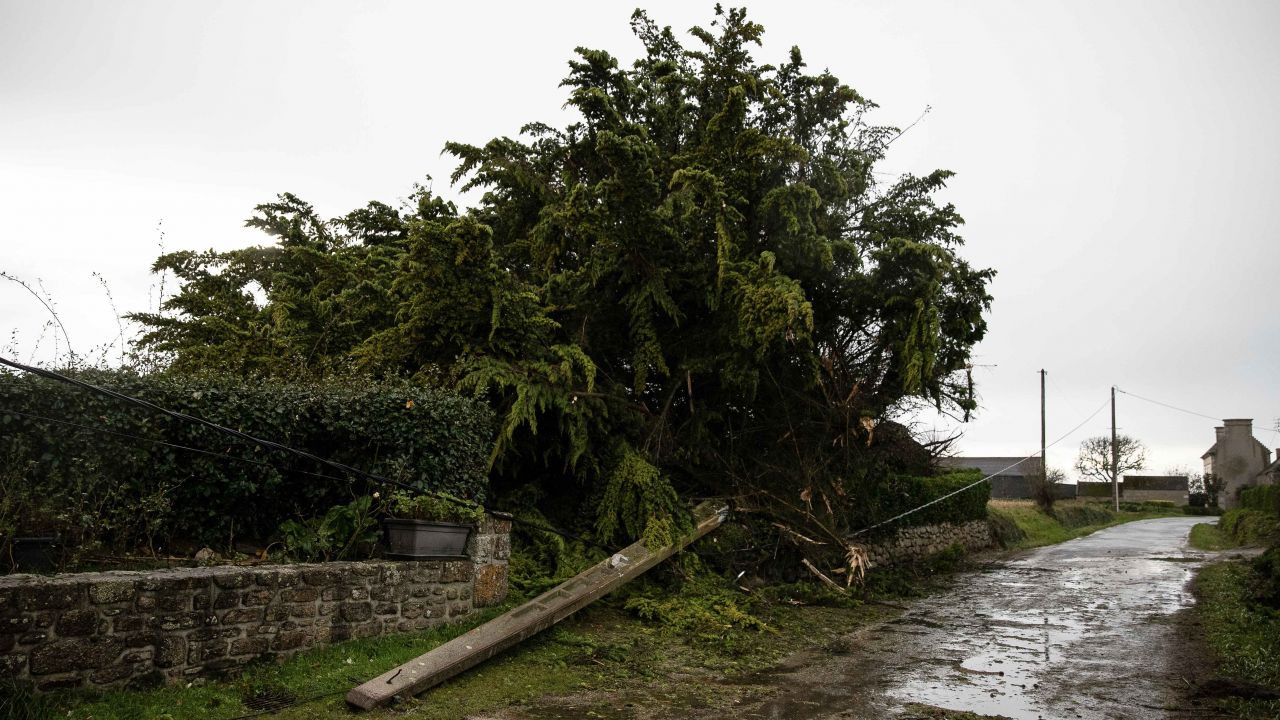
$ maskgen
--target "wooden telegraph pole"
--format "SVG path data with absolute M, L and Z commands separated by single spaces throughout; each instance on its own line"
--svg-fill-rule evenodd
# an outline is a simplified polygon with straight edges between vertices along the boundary
M 1111 471 L 1113 487 L 1114 508 L 1116 512 L 1119 512 L 1118 455 L 1116 424 L 1115 393 L 1116 388 L 1112 385 L 1111 392 Z
M 1047 483 L 1048 479 L 1047 470 L 1046 443 L 1045 401 L 1045 382 L 1046 370 L 1040 369 L 1041 401 L 1041 457 L 1043 481 Z

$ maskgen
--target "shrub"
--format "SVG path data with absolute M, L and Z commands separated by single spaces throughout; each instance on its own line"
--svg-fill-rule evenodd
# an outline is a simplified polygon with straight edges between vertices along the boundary
M 238 539 L 264 541 L 287 519 L 317 517 L 370 491 L 365 481 L 290 453 L 269 450 L 195 423 L 182 421 L 61 382 L 26 375 L 0 374 L 0 470 L 20 469 L 27 486 L 54 500 L 74 540 L 130 549 L 148 541 L 229 547 Z M 81 380 L 430 491 L 443 491 L 480 501 L 487 487 L 487 459 L 492 437 L 492 415 L 488 407 L 448 392 L 397 381 L 333 380 L 296 383 L 271 380 L 244 380 L 218 375 L 137 374 L 129 371 L 92 370 L 73 373 Z M 101 431 L 137 436 L 170 444 L 131 439 Z M 33 416 L 77 423 L 78 428 Z
M 1112 521 L 1115 517 L 1114 513 L 1104 507 L 1088 504 L 1077 504 L 1058 508 L 1054 516 L 1064 528 L 1077 528 L 1104 524 Z
M 411 519 L 469 524 L 479 523 L 484 518 L 484 511 L 481 506 L 445 493 L 435 494 L 411 495 L 405 492 L 395 492 L 390 498 L 389 509 L 393 517 L 404 519 Z
M 890 518 L 975 483 L 983 477 L 979 470 L 961 470 L 931 477 L 904 475 L 891 475 L 855 503 L 855 521 L 853 527 L 865 527 Z M 990 488 L 989 483 L 980 483 L 975 486 L 878 529 L 876 534 L 889 534 L 908 527 L 946 523 L 956 524 L 986 519 Z
M 292 558 L 306 562 L 351 559 L 357 557 L 371 555 L 380 534 L 379 507 L 374 504 L 372 496 L 357 497 L 350 504 L 334 506 L 321 517 L 302 520 L 290 520 L 282 523 L 279 529 L 287 554 Z
M 1241 489 L 1240 495 L 1240 504 L 1242 508 L 1268 513 L 1280 515 L 1280 486 L 1268 485 L 1260 485 Z
M 1226 511 L 1219 522 L 1222 531 L 1242 545 L 1257 545 L 1264 544 L 1280 536 L 1280 517 L 1273 514 L 1245 508 L 1240 508 Z
M 1254 572 L 1253 591 L 1255 600 L 1261 604 L 1273 609 L 1280 610 L 1280 544 L 1270 548 L 1260 556 L 1253 560 L 1252 567 Z
M 1026 539 L 1027 534 L 1017 523 L 1013 518 L 994 509 L 989 514 L 988 520 L 997 543 L 1003 548 L 1009 548 Z
M 1144 500 L 1138 501 L 1128 501 L 1122 500 L 1119 504 L 1119 511 L 1131 513 L 1163 512 L 1168 513 L 1174 513 L 1179 511 L 1181 506 L 1169 501 Z M 1105 507 L 1112 507 L 1107 503 L 1101 503 L 1093 502 L 1093 504 Z

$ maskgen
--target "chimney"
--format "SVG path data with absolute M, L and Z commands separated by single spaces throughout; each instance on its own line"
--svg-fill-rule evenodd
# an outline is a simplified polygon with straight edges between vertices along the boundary
M 1224 419 L 1224 435 L 1228 443 L 1246 443 L 1252 440 L 1252 419 Z
M 1222 443 L 1225 432 L 1225 427 L 1215 427 L 1215 442 Z

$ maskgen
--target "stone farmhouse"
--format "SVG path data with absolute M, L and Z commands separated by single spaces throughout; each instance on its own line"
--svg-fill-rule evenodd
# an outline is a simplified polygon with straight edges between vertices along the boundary
M 1272 461 L 1271 450 L 1252 435 L 1252 419 L 1225 419 L 1221 427 L 1215 427 L 1215 442 L 1202 456 L 1205 474 L 1215 474 L 1225 482 L 1220 498 L 1220 504 L 1228 510 L 1239 506 L 1239 492 L 1242 488 L 1260 484 L 1275 484 L 1280 478 L 1280 447 L 1276 451 L 1276 461 Z

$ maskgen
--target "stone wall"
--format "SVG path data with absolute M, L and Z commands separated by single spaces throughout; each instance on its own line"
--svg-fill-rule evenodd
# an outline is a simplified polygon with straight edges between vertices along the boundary
M 961 524 L 947 523 L 906 528 L 890 538 L 865 546 L 872 566 L 892 565 L 921 560 L 960 544 L 966 551 L 974 551 L 992 547 L 996 544 L 987 520 L 977 520 Z
M 1124 500 L 1139 502 L 1146 501 L 1168 502 L 1179 506 L 1188 504 L 1188 496 L 1186 491 L 1172 490 L 1139 490 L 1132 489 L 1122 494 Z
M 450 560 L 337 562 L 318 564 L 207 567 L 152 571 L 119 571 L 48 576 L 14 575 L 0 577 L 0 678 L 15 678 L 42 690 L 70 687 L 144 687 L 231 671 L 248 662 L 354 638 L 418 630 L 467 617 L 475 608 L 498 604 L 506 597 L 510 521 L 488 517 L 468 541 L 468 559 Z

